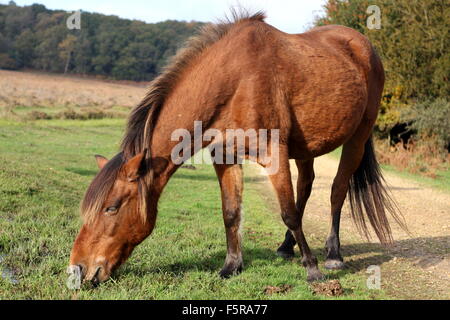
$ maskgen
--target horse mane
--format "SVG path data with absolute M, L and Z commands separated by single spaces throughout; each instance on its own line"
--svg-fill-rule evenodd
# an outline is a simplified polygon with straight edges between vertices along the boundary
M 248 21 L 262 21 L 266 18 L 265 13 L 261 11 L 251 14 L 242 8 L 238 10 L 231 8 L 231 17 L 226 17 L 216 23 L 211 23 L 203 26 L 198 34 L 188 39 L 185 44 L 169 62 L 160 75 L 151 82 L 145 96 L 139 104 L 132 110 L 128 119 L 125 133 L 121 143 L 121 152 L 108 162 L 102 170 L 96 176 L 88 189 L 82 202 L 81 209 L 85 222 L 92 222 L 96 214 L 101 210 L 105 200 L 111 189 L 123 164 L 131 158 L 147 149 L 150 150 L 146 153 L 147 173 L 138 180 L 139 185 L 140 211 L 144 222 L 147 216 L 147 208 L 146 201 L 148 197 L 149 188 L 152 184 L 153 175 L 150 162 L 151 156 L 150 145 L 154 127 L 160 110 L 184 70 L 188 67 L 191 62 L 209 47 L 224 37 L 232 27 L 241 22 Z
M 232 18 L 226 17 L 214 24 L 208 24 L 202 27 L 198 35 L 189 38 L 185 44 L 170 61 L 161 74 L 152 81 L 145 96 L 138 106 L 133 109 L 129 117 L 125 135 L 124 135 L 121 146 L 125 156 L 128 159 L 150 147 L 152 132 L 159 110 L 172 90 L 175 86 L 180 75 L 184 71 L 191 61 L 197 57 L 206 49 L 224 37 L 235 24 L 245 21 L 263 21 L 265 18 L 265 13 L 259 12 L 252 14 L 242 9 L 238 11 L 231 9 Z

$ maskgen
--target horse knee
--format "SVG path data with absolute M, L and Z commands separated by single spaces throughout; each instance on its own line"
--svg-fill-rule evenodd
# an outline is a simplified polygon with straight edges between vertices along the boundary
M 282 217 L 283 221 L 290 231 L 291 230 L 296 230 L 300 227 L 301 223 L 301 219 L 297 212 L 293 213 L 287 213 L 283 212 L 282 215 Z
M 223 218 L 226 229 L 237 225 L 240 223 L 240 214 L 239 209 L 228 209 L 223 211 Z

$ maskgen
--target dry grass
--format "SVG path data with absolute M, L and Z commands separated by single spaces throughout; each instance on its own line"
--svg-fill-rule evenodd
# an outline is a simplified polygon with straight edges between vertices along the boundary
M 401 143 L 391 147 L 387 142 L 377 141 L 377 156 L 380 162 L 384 164 L 390 165 L 401 171 L 406 171 L 410 173 L 423 175 L 432 178 L 437 178 L 437 172 L 445 170 L 449 167 L 450 160 L 450 156 L 448 153 L 444 152 L 432 141 L 422 141 L 416 144 L 413 140 L 405 146 Z
M 7 118 L 32 119 L 67 118 L 86 119 L 103 117 L 126 116 L 130 108 L 138 104 L 146 92 L 145 83 L 96 80 L 91 78 L 72 77 L 60 75 L 52 75 L 40 73 L 21 72 L 0 70 L 0 117 Z

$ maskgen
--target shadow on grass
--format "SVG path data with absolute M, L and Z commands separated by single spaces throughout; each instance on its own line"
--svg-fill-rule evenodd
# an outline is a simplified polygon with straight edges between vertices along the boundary
M 150 273 L 169 273 L 178 277 L 189 271 L 193 271 L 219 272 L 223 266 L 226 255 L 226 249 L 218 250 L 209 255 L 208 257 L 183 259 L 178 262 L 169 264 L 158 264 L 141 267 L 133 266 L 124 268 L 118 272 L 116 276 L 120 277 L 131 273 L 140 275 L 144 275 Z M 255 248 L 243 250 L 244 262 L 244 271 L 254 263 L 261 260 L 268 261 L 273 265 L 282 265 L 289 262 L 287 262 L 277 256 L 275 250 L 265 249 L 256 249 Z
M 191 174 L 185 172 L 185 171 L 183 172 L 177 172 L 175 176 L 173 177 L 176 179 L 182 179 L 198 181 L 218 181 L 217 177 L 215 175 L 203 174 L 202 173 L 196 174 Z M 256 176 L 258 177 L 251 176 L 245 177 L 244 175 L 244 183 L 252 183 L 265 182 L 269 180 L 266 177 L 262 176 Z
M 426 238 L 418 238 L 396 241 L 393 247 L 387 248 L 375 243 L 361 243 L 345 245 L 341 246 L 342 254 L 346 263 L 346 269 L 332 272 L 326 272 L 328 279 L 338 279 L 347 274 L 351 274 L 366 270 L 369 265 L 380 265 L 397 257 L 415 259 L 417 265 L 423 267 L 428 267 L 439 263 L 442 259 L 433 255 L 445 254 L 449 249 L 450 236 Z M 186 272 L 194 270 L 196 271 L 219 272 L 223 265 L 226 254 L 226 249 L 216 251 L 207 257 L 201 258 L 193 258 L 185 259 L 175 263 L 160 265 L 151 265 L 142 267 L 132 266 L 128 266 L 118 271 L 115 277 L 120 277 L 131 273 L 143 276 L 150 273 L 169 273 L 178 277 L 183 276 Z M 279 266 L 289 263 L 297 263 L 301 268 L 300 256 L 296 247 L 296 257 L 292 260 L 283 260 L 276 254 L 275 249 L 265 249 L 252 248 L 243 250 L 244 262 L 244 269 L 256 265 L 260 265 L 260 260 L 265 260 L 272 265 Z M 325 253 L 323 248 L 312 248 L 313 253 L 317 256 L 321 268 L 325 259 Z M 370 254 L 370 256 L 356 257 L 354 256 Z M 430 248 L 434 248 L 434 252 L 430 252 Z

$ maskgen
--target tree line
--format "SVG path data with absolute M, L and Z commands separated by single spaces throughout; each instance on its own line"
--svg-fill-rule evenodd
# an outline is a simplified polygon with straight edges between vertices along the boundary
M 195 22 L 166 21 L 152 24 L 134 20 L 122 19 L 116 16 L 108 16 L 100 14 L 81 12 L 81 29 L 70 30 L 67 26 L 67 20 L 72 13 L 48 9 L 43 5 L 37 4 L 21 7 L 11 2 L 7 5 L 0 5 L 0 68 L 14 70 L 26 68 L 58 73 L 93 74 L 113 78 L 140 81 L 153 79 L 158 73 L 168 60 L 189 36 L 193 35 L 203 23 Z

